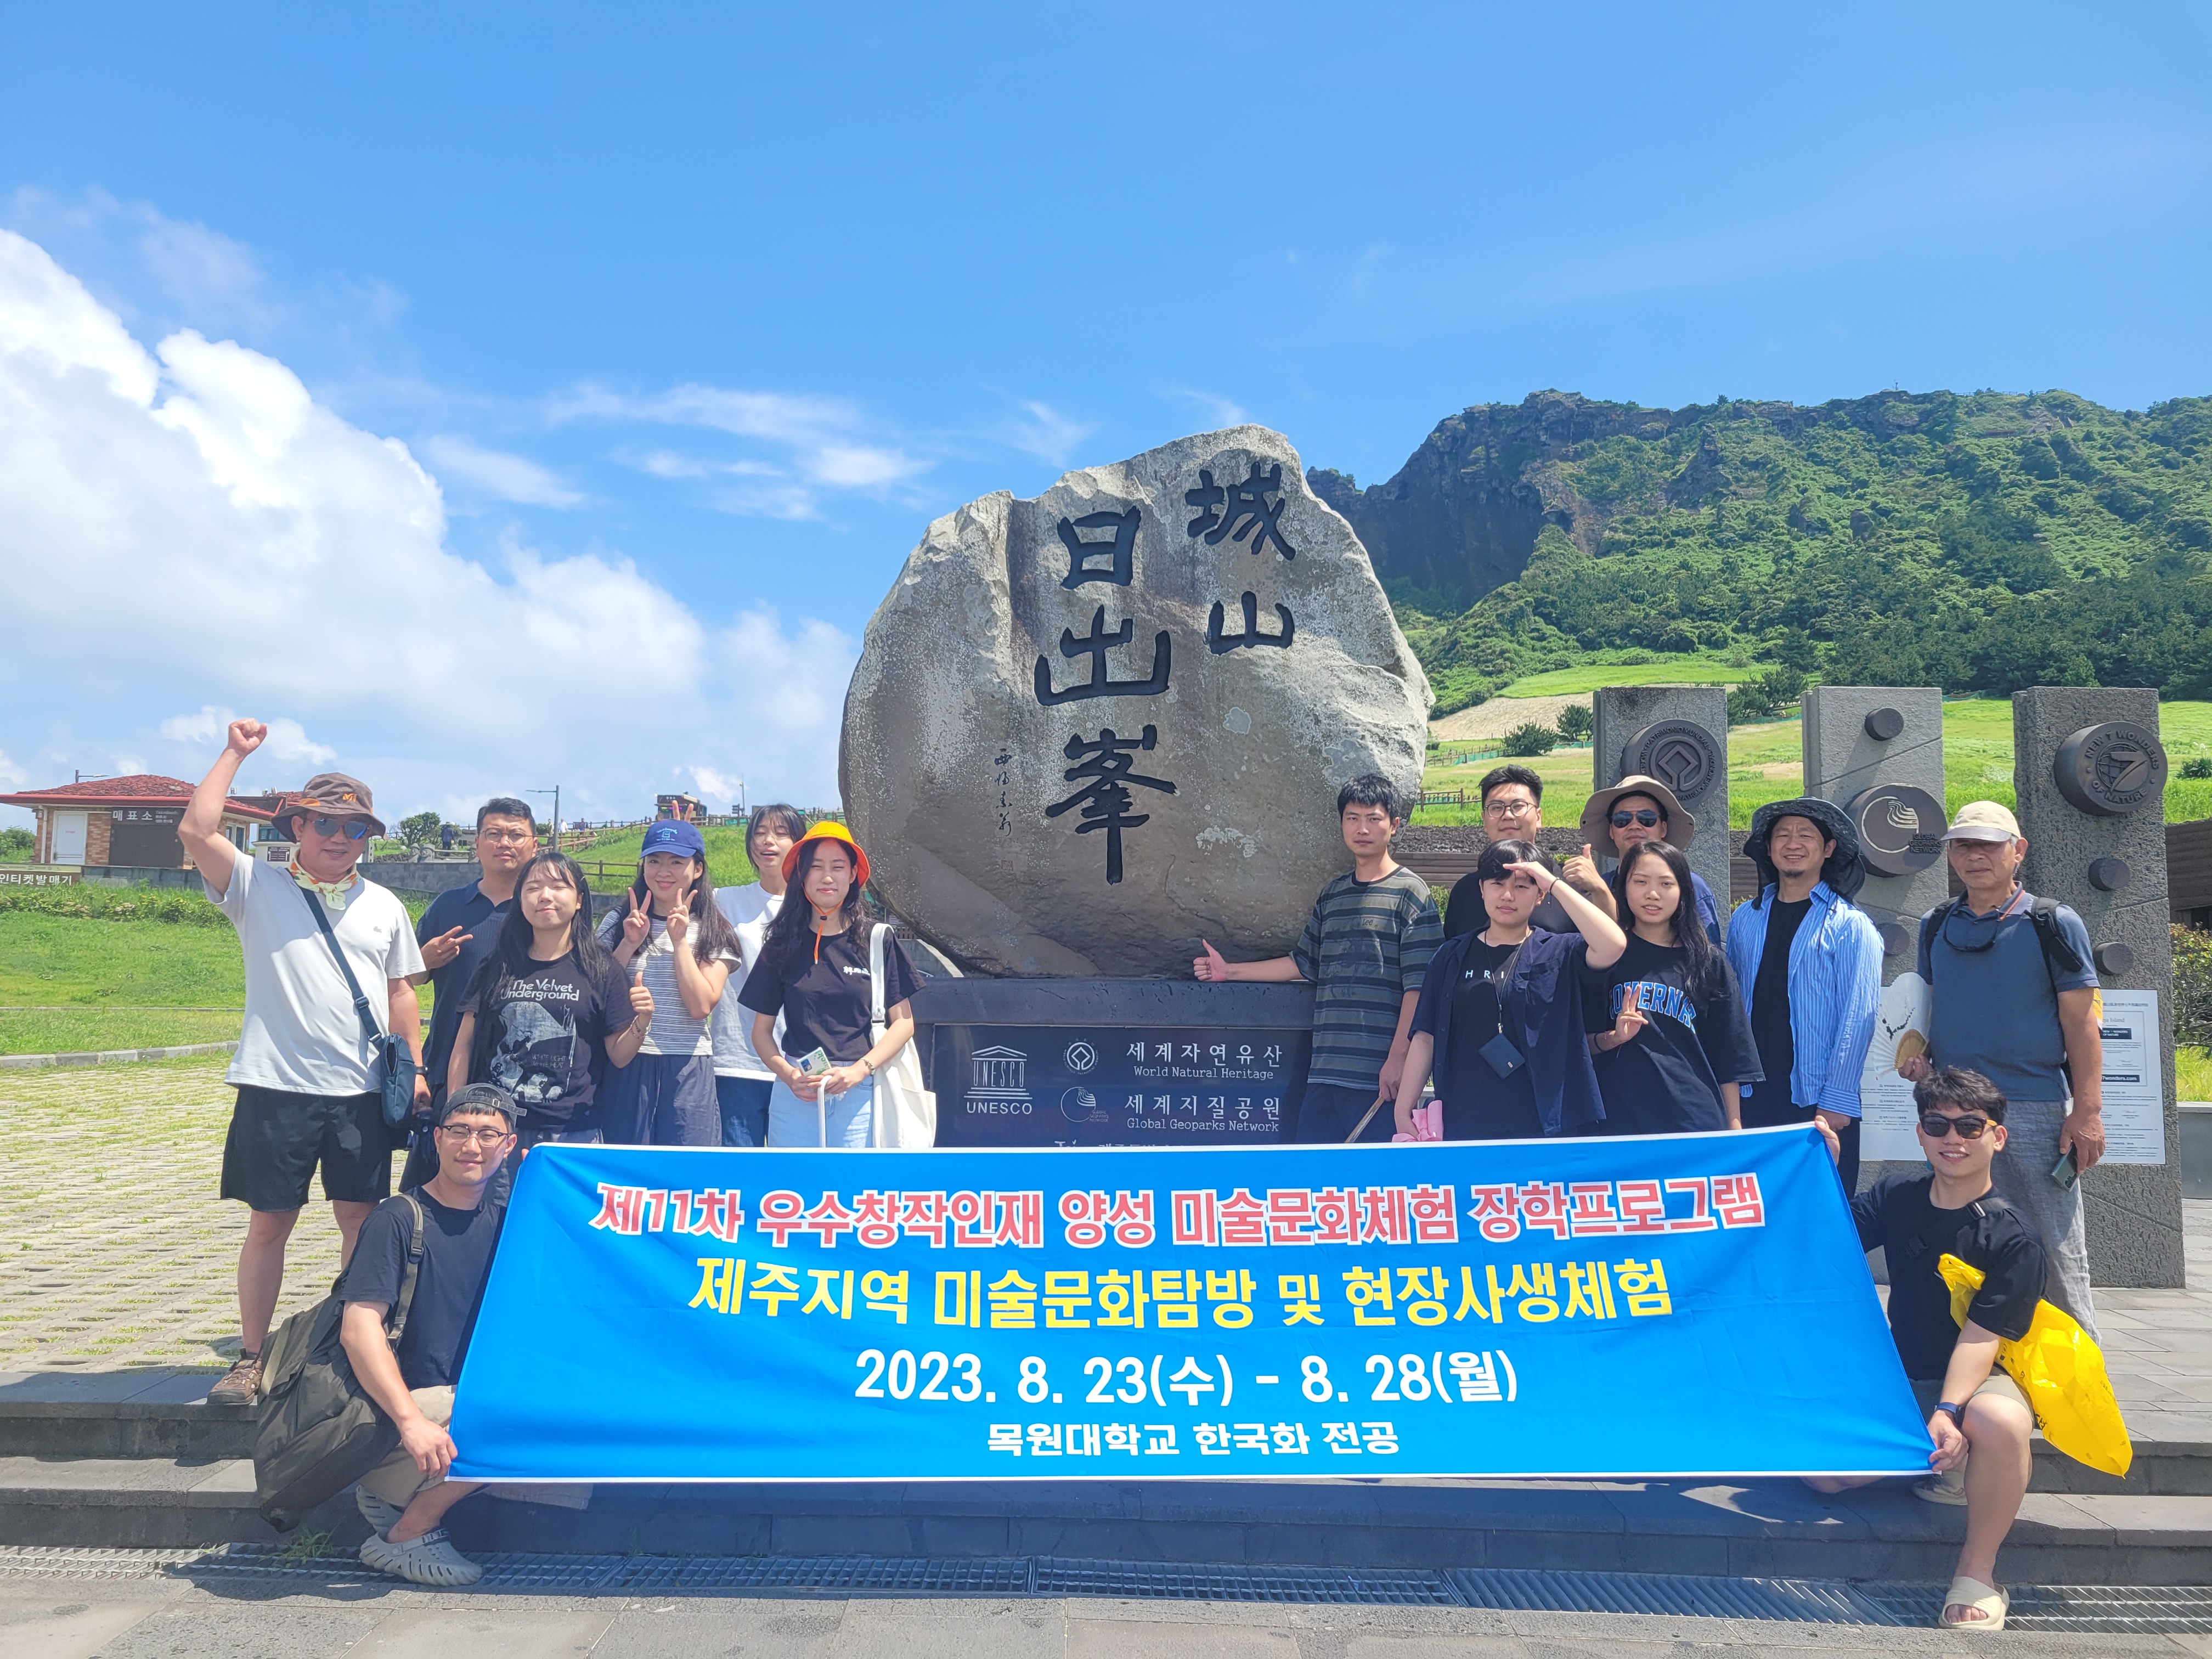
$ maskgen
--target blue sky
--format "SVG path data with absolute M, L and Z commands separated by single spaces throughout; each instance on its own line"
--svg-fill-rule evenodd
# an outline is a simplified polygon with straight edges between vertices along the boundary
M 994 488 L 1034 495 L 1062 471 L 1244 417 L 1284 430 L 1309 462 L 1384 479 L 1445 413 L 1550 386 L 1664 405 L 1729 395 L 1817 401 L 1881 388 L 2057 387 L 2123 406 L 2212 391 L 2212 106 L 2203 93 L 2212 27 L 2202 8 L 1273 6 L 1035 5 L 951 9 L 503 6 L 18 8 L 0 78 L 0 228 L 24 240 L 0 293 L 0 362 L 30 377 L 0 416 L 0 574 L 43 600 L 0 621 L 0 779 L 17 787 L 130 765 L 196 775 L 225 710 L 282 714 L 299 728 L 268 781 L 331 763 L 361 771 L 397 806 L 460 810 L 486 790 L 561 780 L 586 816 L 633 813 L 670 782 L 828 799 L 842 685 L 865 621 L 929 519 Z M 322 436 L 264 454 L 254 446 L 301 388 Z

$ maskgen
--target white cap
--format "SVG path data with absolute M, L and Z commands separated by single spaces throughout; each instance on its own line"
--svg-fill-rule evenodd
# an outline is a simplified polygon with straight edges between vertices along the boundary
M 1980 800 L 1962 805 L 1942 838 L 1946 842 L 2008 842 L 2020 838 L 2021 831 L 2012 811 L 1996 801 Z

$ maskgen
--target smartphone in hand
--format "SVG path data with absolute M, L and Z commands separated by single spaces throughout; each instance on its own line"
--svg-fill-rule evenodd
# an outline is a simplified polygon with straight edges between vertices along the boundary
M 810 1078 L 822 1075 L 832 1068 L 832 1063 L 823 1048 L 819 1047 L 799 1059 L 796 1063 L 802 1074 Z
M 2072 1187 L 2078 1179 L 2079 1171 L 2075 1153 L 2070 1149 L 2057 1161 L 2051 1171 L 2051 1179 L 2062 1189 Z

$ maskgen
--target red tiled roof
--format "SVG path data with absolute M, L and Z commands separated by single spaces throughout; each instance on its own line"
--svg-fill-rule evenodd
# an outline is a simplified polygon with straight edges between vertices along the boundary
M 0 794 L 0 804 L 26 807 L 40 805 L 100 806 L 141 805 L 151 803 L 182 806 L 189 803 L 195 786 L 180 780 L 154 775 L 134 775 L 127 776 L 90 780 L 46 790 Z M 273 817 L 274 812 L 258 801 L 231 797 L 227 800 L 227 810 L 240 816 L 264 820 Z

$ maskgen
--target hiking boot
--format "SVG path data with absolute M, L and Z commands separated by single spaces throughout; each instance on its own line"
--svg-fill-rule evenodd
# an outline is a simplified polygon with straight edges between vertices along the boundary
M 1966 1464 L 1963 1460 L 1957 1467 L 1948 1472 L 1923 1478 L 1914 1485 L 1913 1491 L 1917 1497 L 1929 1503 L 1950 1506 L 1966 1506 L 1968 1501 L 1966 1474 Z
M 257 1353 L 241 1356 L 209 1392 L 205 1401 L 208 1405 L 228 1407 L 247 1407 L 256 1404 L 262 1368 L 262 1357 Z
M 402 1517 L 404 1510 L 360 1486 L 356 1487 L 356 1508 L 378 1535 L 388 1534 Z
M 368 1566 L 427 1587 L 446 1589 L 474 1584 L 483 1577 L 483 1568 L 458 1553 L 445 1528 L 440 1526 L 404 1543 L 393 1543 L 381 1534 L 374 1534 L 361 1546 L 360 1558 Z

